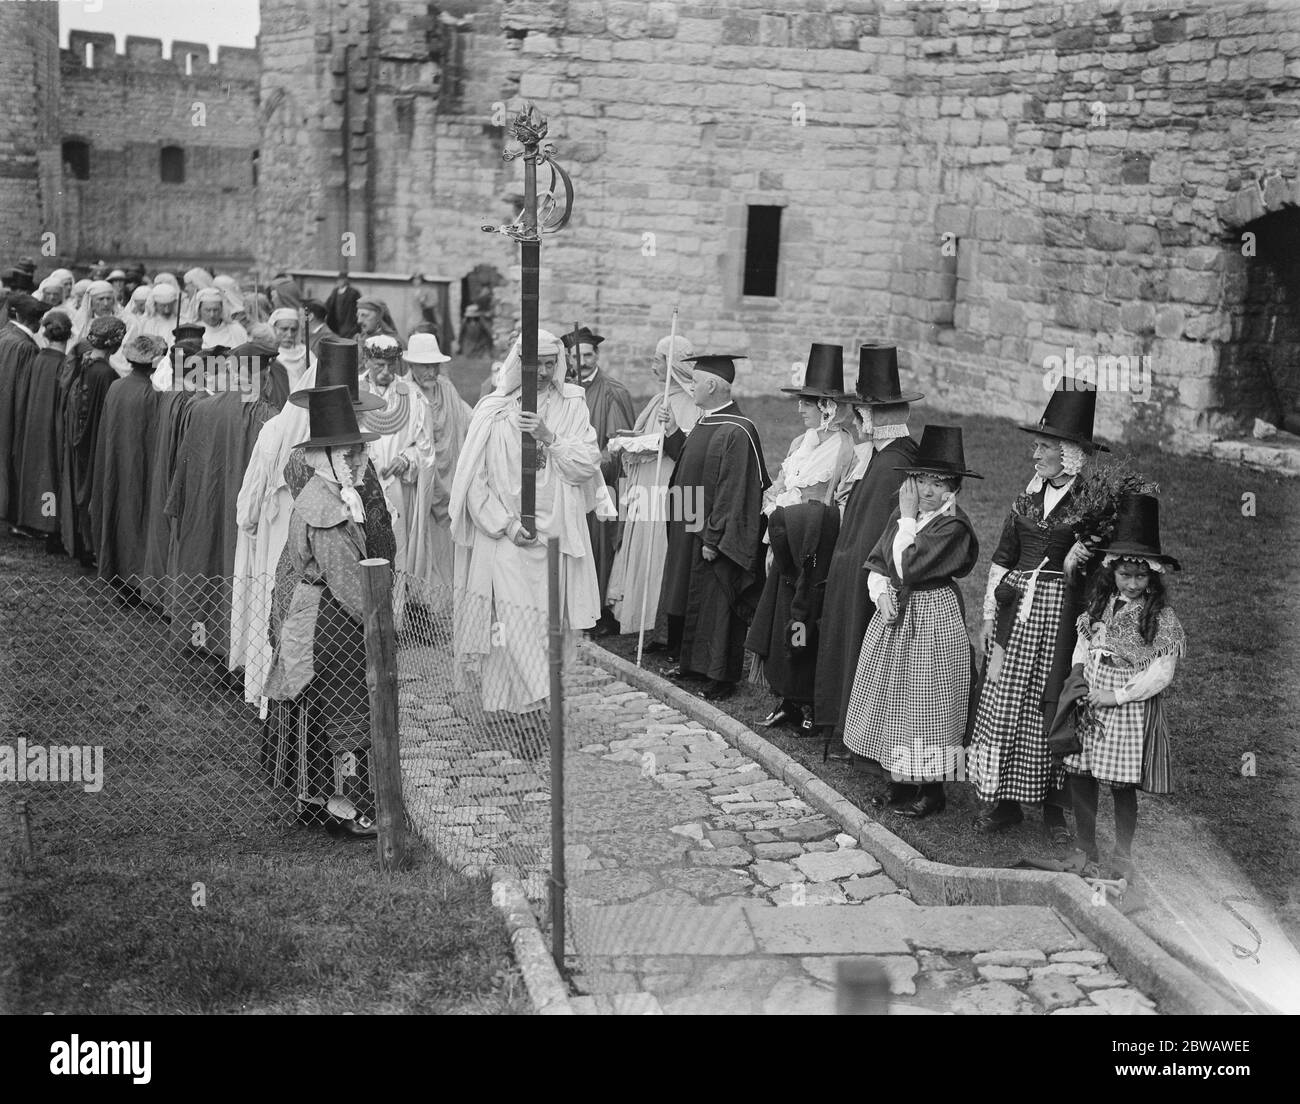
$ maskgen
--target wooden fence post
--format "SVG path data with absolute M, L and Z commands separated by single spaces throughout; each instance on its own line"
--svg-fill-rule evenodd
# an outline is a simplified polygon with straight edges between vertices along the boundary
M 401 870 L 407 859 L 406 817 L 402 795 L 395 630 L 392 609 L 392 571 L 389 561 L 382 559 L 361 560 L 371 730 L 370 777 L 376 799 L 379 859 L 381 870 Z

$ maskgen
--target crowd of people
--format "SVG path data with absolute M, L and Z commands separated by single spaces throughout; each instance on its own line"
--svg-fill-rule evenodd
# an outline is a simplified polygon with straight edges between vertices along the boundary
M 1032 434 L 1033 478 L 1013 503 L 992 556 L 981 625 L 973 644 L 957 583 L 981 558 L 975 527 L 957 502 L 968 468 L 960 427 L 929 424 L 913 439 L 913 405 L 924 397 L 903 387 L 893 346 L 863 345 L 853 390 L 845 390 L 843 348 L 814 343 L 791 396 L 803 426 L 771 478 L 757 427 L 731 395 L 743 355 L 698 352 L 684 335 L 663 337 L 650 360 L 656 391 L 641 410 L 601 363 L 599 333 L 537 331 L 537 410 L 522 410 L 522 342 L 517 334 L 471 410 L 450 380 L 434 323 L 400 335 L 386 305 L 340 283 L 327 304 L 304 300 L 291 277 L 277 276 L 263 295 L 199 267 L 178 277 L 132 267 L 80 282 L 62 268 L 41 279 L 15 268 L 0 295 L 0 514 L 16 533 L 77 558 L 132 599 L 160 609 L 187 638 L 237 672 L 266 722 L 262 761 L 271 779 L 296 794 L 302 819 L 347 838 L 372 835 L 361 561 L 378 558 L 392 564 L 394 621 L 416 628 L 449 607 L 456 685 L 477 687 L 486 713 L 540 727 L 547 701 L 547 541 L 559 539 L 564 635 L 642 632 L 709 701 L 734 695 L 752 652 L 777 700 L 762 724 L 828 736 L 837 752 L 888 781 L 876 804 L 912 819 L 944 812 L 946 783 L 967 773 L 982 802 L 977 831 L 1002 831 L 1038 804 L 1053 842 L 1069 843 L 1068 807 L 1086 860 L 1100 871 L 1095 832 L 1099 782 L 1113 787 L 1118 833 L 1108 869 L 1129 869 L 1138 789 L 1167 792 L 1170 759 L 1160 698 L 1186 645 L 1163 584 L 1176 561 L 1161 551 L 1155 498 L 1124 497 L 1107 541 L 1088 540 L 1075 509 L 1092 455 L 1096 391 L 1072 380 L 1055 391 Z M 521 476 L 524 434 L 536 444 L 535 502 L 525 516 Z

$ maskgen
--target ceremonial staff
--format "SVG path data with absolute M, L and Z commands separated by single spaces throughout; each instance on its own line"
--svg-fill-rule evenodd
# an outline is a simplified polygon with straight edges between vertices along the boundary
M 669 347 L 666 356 L 663 402 L 663 410 L 668 411 L 668 399 L 672 365 L 675 354 L 675 341 L 678 317 L 678 308 L 674 307 L 671 323 Z M 642 576 L 642 593 L 636 665 L 641 667 L 644 640 L 649 574 L 648 570 Z M 655 494 L 659 492 L 664 445 L 667 433 L 667 425 L 662 425 L 660 429 L 654 479 L 652 486 Z M 662 523 L 665 519 L 655 517 L 657 512 L 652 505 L 651 512 L 651 523 Z M 666 505 L 667 499 L 666 492 L 662 499 Z
M 537 408 L 537 344 L 540 258 L 540 234 L 557 232 L 567 224 L 572 210 L 573 192 L 569 177 L 553 159 L 554 145 L 544 141 L 548 128 L 546 120 L 531 101 L 525 101 L 523 108 L 513 119 L 510 129 L 521 150 L 506 148 L 502 159 L 509 161 L 523 157 L 525 174 L 524 207 L 513 223 L 499 227 L 486 225 L 481 227 L 485 232 L 505 233 L 521 244 L 521 314 L 522 410 L 534 414 Z M 535 499 L 537 461 L 536 440 L 525 431 L 521 436 L 522 454 L 520 524 L 528 537 L 536 536 Z M 550 187 L 540 206 L 537 189 L 537 168 L 540 163 L 549 164 L 551 171 Z M 564 189 L 563 209 L 557 215 L 556 182 L 562 182 Z

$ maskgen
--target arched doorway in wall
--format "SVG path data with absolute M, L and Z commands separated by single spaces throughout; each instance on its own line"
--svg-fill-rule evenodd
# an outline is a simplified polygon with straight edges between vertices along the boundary
M 1238 256 L 1228 277 L 1231 337 L 1221 348 L 1217 381 L 1220 409 L 1247 429 L 1256 417 L 1294 433 L 1300 433 L 1300 207 L 1264 202 L 1270 188 L 1255 191 L 1261 201 L 1242 211 L 1254 216 L 1244 221 L 1230 219 L 1230 247 Z

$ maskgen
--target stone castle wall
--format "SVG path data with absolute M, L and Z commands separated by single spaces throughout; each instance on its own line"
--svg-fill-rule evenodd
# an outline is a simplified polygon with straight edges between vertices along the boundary
M 58 32 L 58 4 L 0 4 L 0 114 L 0 265 L 8 267 L 24 254 L 40 259 L 44 233 L 54 229 L 54 205 L 60 186 L 58 115 L 59 71 Z
M 503 106 L 537 100 L 578 193 L 573 224 L 543 245 L 542 320 L 561 328 L 578 319 L 608 334 L 607 361 L 631 383 L 677 304 L 682 328 L 699 346 L 749 352 L 754 361 L 741 392 L 770 391 L 786 382 L 811 342 L 896 341 L 907 379 L 940 407 L 1038 418 L 1051 358 L 1115 355 L 1109 382 L 1122 390 L 1099 401 L 1098 432 L 1140 434 L 1191 448 L 1245 412 L 1262 383 L 1245 368 L 1226 378 L 1220 366 L 1255 259 L 1242 256 L 1241 237 L 1266 213 L 1295 211 L 1300 80 L 1300 11 L 1292 1 L 1171 5 L 1161 0 L 998 0 L 997 4 L 831 0 L 790 11 L 753 0 L 546 0 L 445 5 L 435 27 L 429 5 L 406 0 L 332 1 L 332 17 L 296 31 L 297 61 L 286 74 L 270 52 L 272 26 L 300 19 L 303 0 L 264 0 L 265 94 L 271 81 L 297 90 L 296 128 L 339 128 L 339 83 L 347 87 L 351 188 L 369 177 L 368 217 L 349 213 L 369 242 L 365 268 L 459 277 L 484 260 L 517 278 L 515 246 L 478 228 L 514 214 L 523 169 L 501 161 Z M 322 267 L 338 256 L 331 206 L 284 202 L 322 187 L 315 181 L 263 196 L 268 263 L 278 267 L 314 247 Z M 778 296 L 764 299 L 741 294 L 748 205 L 783 207 Z M 339 57 L 343 38 L 370 51 L 361 65 Z M 513 284 L 498 299 L 518 303 Z
M 165 59 L 161 40 L 127 36 L 123 53 L 117 53 L 115 36 L 73 30 L 61 55 L 62 87 L 59 122 L 63 140 L 82 139 L 90 144 L 89 180 L 79 181 L 65 173 L 62 256 L 84 260 L 96 258 L 247 263 L 254 253 L 256 218 L 253 159 L 261 137 L 258 110 L 259 63 L 257 50 L 222 47 L 213 62 L 206 44 L 176 41 Z M 167 145 L 184 150 L 184 182 L 163 183 L 160 171 L 160 151 Z M 92 67 L 86 65 L 86 45 L 94 47 Z

